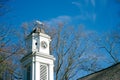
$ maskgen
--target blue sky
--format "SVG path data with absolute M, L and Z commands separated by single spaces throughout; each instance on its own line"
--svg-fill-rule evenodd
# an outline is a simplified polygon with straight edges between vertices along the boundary
M 95 30 L 99 32 L 103 32 L 108 30 L 112 28 L 113 27 L 117 26 L 120 20 L 119 19 L 118 13 L 120 10 L 120 4 L 116 3 L 116 1 L 114 0 L 13 0 L 10 2 L 10 6 L 12 10 L 7 14 L 8 15 L 6 18 L 10 23 L 17 26 L 23 23 L 23 22 L 27 22 L 35 20 L 40 20 L 44 22 L 53 23 L 55 23 L 61 21 L 65 21 L 70 23 L 71 24 L 76 26 L 77 25 L 81 24 L 85 26 L 87 30 L 88 29 L 91 30 Z
M 67 22 L 72 25 L 75 25 L 75 27 L 81 24 L 84 25 L 87 30 L 94 30 L 98 32 L 107 32 L 107 31 L 112 29 L 118 25 L 119 22 L 120 24 L 120 15 L 118 15 L 118 12 L 120 12 L 120 2 L 119 4 L 115 1 L 117 0 L 11 0 L 9 3 L 9 4 L 11 11 L 1 18 L 0 21 L 2 20 L 3 22 L 11 24 L 15 26 L 14 28 L 19 28 L 22 23 L 25 22 L 31 22 L 35 20 L 40 20 L 49 24 L 55 24 L 59 22 Z

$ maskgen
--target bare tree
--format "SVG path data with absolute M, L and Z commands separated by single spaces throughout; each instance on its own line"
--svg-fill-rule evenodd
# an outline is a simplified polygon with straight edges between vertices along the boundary
M 64 26 L 63 24 L 59 24 L 57 28 L 56 27 L 55 32 L 51 32 L 54 33 L 54 36 L 52 36 L 51 51 L 52 54 L 56 57 L 55 64 L 55 80 L 69 80 L 75 77 L 75 76 L 80 70 L 91 71 L 95 71 L 96 68 L 95 67 L 96 62 L 94 62 L 95 59 L 94 60 L 92 56 L 91 58 L 93 59 L 88 58 L 86 52 L 86 51 L 90 49 L 89 48 L 90 45 L 87 43 L 89 39 L 87 37 L 88 35 L 86 31 L 86 34 L 82 28 L 81 26 L 79 29 L 75 29 L 74 27 L 62 27 Z M 85 63 L 89 64 L 93 64 L 94 63 L 94 65 L 88 66 L 85 67 Z M 93 60 L 93 62 L 89 63 L 89 61 Z M 94 66 L 94 69 L 91 68 Z M 91 48 L 92 50 L 92 47 Z
M 106 34 L 105 36 L 104 34 L 104 38 L 103 36 L 101 40 L 100 38 L 99 46 L 101 47 L 98 47 L 102 50 L 107 52 L 113 60 L 114 62 L 112 63 L 118 63 L 119 61 L 119 57 L 120 53 L 119 55 L 120 51 L 120 44 L 119 46 L 120 42 L 120 38 L 119 31 L 118 31 L 114 30 L 116 31 L 111 31 L 111 32 Z M 118 29 L 117 28 L 117 30 L 118 30 Z
M 18 64 L 17 60 L 15 63 L 16 55 L 18 55 L 19 52 L 20 54 L 20 50 L 22 53 L 22 49 L 21 51 L 22 47 L 21 49 L 20 46 L 16 46 L 18 45 L 17 41 L 15 41 L 16 37 L 15 30 L 9 28 L 7 27 L 11 27 L 11 25 L 4 24 L 0 22 L 0 80 L 2 80 L 4 77 L 6 80 L 13 79 L 16 77 L 17 78 L 19 74 L 16 72 L 16 70 L 18 66 L 17 64 Z M 8 6 L 10 5 L 6 4 L 10 1 L 8 0 L 0 0 L 0 17 L 4 16 L 8 11 L 9 13 L 9 8 Z
M 14 32 L 6 27 L 2 26 L 0 26 L 1 27 L 0 32 L 0 79 L 6 78 L 8 80 L 8 79 L 12 79 L 17 76 L 19 76 L 21 75 L 17 73 L 16 70 L 18 67 L 18 61 L 15 61 L 19 59 L 16 57 L 19 57 L 22 52 L 22 46 L 16 46 L 21 44 L 19 42 L 19 44 L 13 40 L 16 39 L 15 36 Z
M 4 78 L 3 77 L 3 73 L 4 73 L 6 69 L 8 69 L 7 65 L 8 66 L 9 66 L 11 62 L 11 60 L 7 61 L 9 60 L 5 60 L 6 57 L 8 53 L 7 53 L 9 50 L 7 46 L 10 40 L 9 39 L 8 37 L 7 39 L 9 32 L 9 30 L 5 29 L 6 26 L 1 23 L 0 24 L 0 79 Z M 4 15 L 6 12 L 6 8 L 7 10 L 6 6 L 8 6 L 5 4 L 9 1 L 5 0 L 0 0 L 0 17 Z M 8 31 L 8 32 L 7 33 L 7 31 Z
M 0 0 L 0 16 L 2 16 L 9 12 L 10 10 L 10 8 L 8 7 L 11 7 L 5 4 L 11 0 Z
M 80 72 L 82 70 L 88 71 L 92 71 L 93 72 L 97 70 L 96 61 L 97 61 L 97 57 L 92 56 L 92 55 L 88 57 L 89 52 L 87 55 L 88 50 L 90 50 L 94 49 L 93 46 L 90 46 L 91 44 L 87 42 L 91 39 L 87 36 L 90 36 L 88 32 L 85 32 L 83 26 L 79 26 L 79 28 L 77 28 L 70 26 L 65 26 L 64 23 L 58 23 L 58 25 L 54 27 L 49 26 L 49 28 L 46 24 L 44 27 L 40 27 L 44 29 L 46 33 L 50 35 L 52 38 L 51 46 L 50 48 L 51 54 L 55 56 L 56 60 L 55 61 L 55 80 L 69 80 L 74 78 L 76 74 Z M 31 30 L 30 29 L 34 28 L 34 25 L 31 26 L 31 24 L 25 23 L 21 26 L 23 27 L 23 32 L 25 35 L 30 33 Z

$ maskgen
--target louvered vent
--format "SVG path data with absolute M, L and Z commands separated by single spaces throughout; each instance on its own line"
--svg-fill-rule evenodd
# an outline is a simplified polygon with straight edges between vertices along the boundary
M 48 73 L 47 66 L 48 65 L 42 64 L 40 66 L 40 80 L 47 80 L 48 79 L 47 76 L 48 78 Z

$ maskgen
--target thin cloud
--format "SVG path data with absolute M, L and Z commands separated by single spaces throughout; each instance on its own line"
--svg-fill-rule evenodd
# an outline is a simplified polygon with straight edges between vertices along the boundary
M 82 5 L 78 2 L 72 2 L 72 4 L 77 5 L 75 6 L 80 7 Z
M 89 20 L 95 22 L 97 17 L 96 14 L 97 13 L 91 13 L 87 12 L 84 14 L 78 15 L 73 18 L 76 20 L 84 20 L 82 21 L 86 20 Z
M 96 0 L 79 0 L 79 2 L 73 2 L 71 3 L 78 7 L 80 11 L 80 15 L 75 16 L 76 19 L 85 20 L 90 20 L 94 22 L 96 21 L 96 11 L 95 13 L 94 9 L 96 6 Z M 92 8 L 90 11 L 88 6 L 91 6 Z M 101 1 L 100 0 L 100 2 L 101 2 Z
M 90 0 L 91 3 L 94 8 L 96 4 L 95 0 Z
M 46 24 L 50 26 L 58 25 L 60 23 L 67 23 L 71 21 L 71 17 L 69 16 L 65 16 L 67 15 L 63 16 L 59 16 L 55 18 L 53 18 L 47 21 L 45 21 Z
M 94 13 L 92 17 L 92 18 L 95 23 L 96 19 L 96 14 Z

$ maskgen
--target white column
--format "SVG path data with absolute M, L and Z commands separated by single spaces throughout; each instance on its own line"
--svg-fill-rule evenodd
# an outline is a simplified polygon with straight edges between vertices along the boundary
M 32 65 L 32 80 L 35 80 L 34 75 L 35 77 L 35 65 L 34 67 L 35 62 L 33 60 Z
M 36 61 L 35 62 L 35 68 L 34 66 L 35 70 L 35 76 L 34 74 L 35 79 L 33 80 L 40 80 L 40 63 Z
M 54 80 L 54 66 L 55 65 L 51 64 L 49 66 L 49 80 Z

